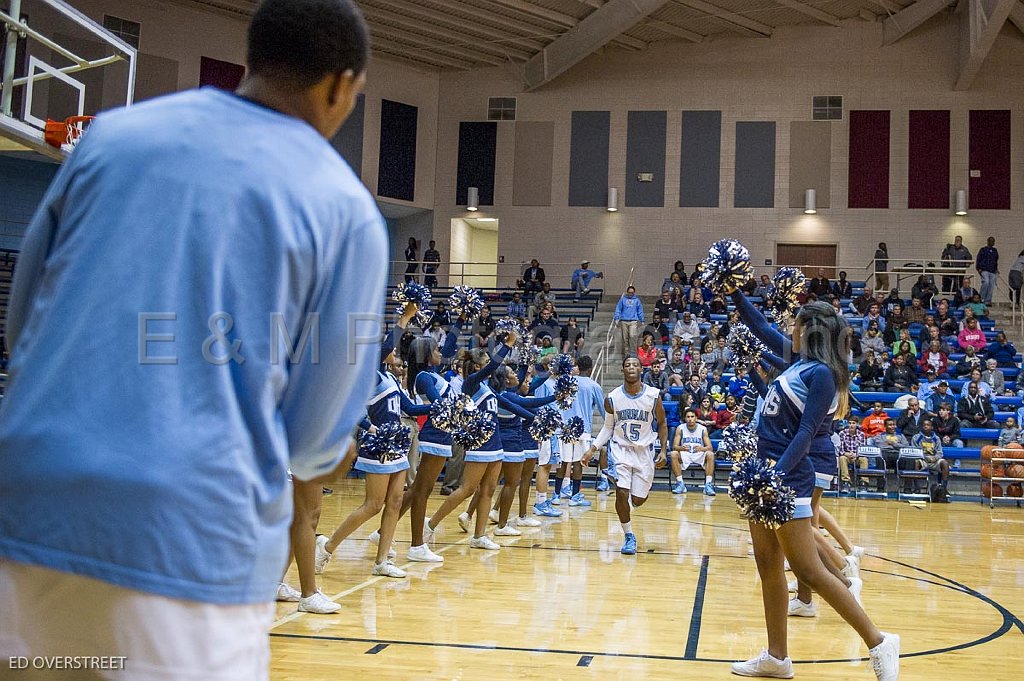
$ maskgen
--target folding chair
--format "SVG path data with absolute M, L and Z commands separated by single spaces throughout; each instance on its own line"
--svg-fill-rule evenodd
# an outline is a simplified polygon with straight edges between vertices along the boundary
M 867 497 L 886 497 L 886 477 L 887 473 L 885 461 L 880 448 L 876 446 L 860 446 L 857 451 L 858 458 L 863 456 L 869 460 L 867 468 L 860 469 L 855 460 L 852 465 L 852 477 L 854 484 L 854 498 Z M 881 491 L 869 491 L 861 489 L 860 482 L 861 478 L 868 480 L 874 479 L 876 483 L 880 481 Z
M 917 469 L 917 462 L 924 463 L 924 454 L 922 449 L 914 447 L 906 447 L 900 449 L 897 460 L 896 473 L 898 499 L 919 499 L 930 500 L 928 489 L 930 474 L 926 468 Z M 915 489 L 922 480 L 924 484 L 924 492 L 904 492 L 908 485 L 912 484 Z

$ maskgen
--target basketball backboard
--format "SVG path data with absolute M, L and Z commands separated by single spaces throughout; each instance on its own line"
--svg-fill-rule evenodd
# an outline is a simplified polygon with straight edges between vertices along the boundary
M 47 121 L 62 121 L 75 116 L 91 116 L 103 110 L 132 104 L 137 53 L 135 48 L 65 2 L 58 0 L 0 0 L 0 22 L 4 28 L 3 39 L 0 43 L 0 72 L 2 76 L 0 95 L 0 152 L 35 152 L 57 160 L 63 159 L 72 149 L 71 145 L 52 146 L 43 139 Z

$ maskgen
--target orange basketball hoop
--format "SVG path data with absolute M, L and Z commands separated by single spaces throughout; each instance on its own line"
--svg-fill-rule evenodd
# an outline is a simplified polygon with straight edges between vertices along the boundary
M 44 132 L 44 138 L 47 143 L 56 148 L 61 148 L 65 145 L 75 147 L 84 132 L 86 124 L 93 120 L 94 116 L 73 116 L 61 121 L 47 120 Z

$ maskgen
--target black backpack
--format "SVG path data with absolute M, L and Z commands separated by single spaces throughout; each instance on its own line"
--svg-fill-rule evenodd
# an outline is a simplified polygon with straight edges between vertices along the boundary
M 943 486 L 937 483 L 932 483 L 930 486 L 930 499 L 932 503 L 950 503 L 947 489 Z

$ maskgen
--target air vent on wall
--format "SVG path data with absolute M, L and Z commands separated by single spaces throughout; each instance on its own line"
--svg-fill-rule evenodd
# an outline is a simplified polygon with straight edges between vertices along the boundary
M 487 120 L 494 121 L 512 121 L 516 120 L 516 105 L 517 101 L 515 97 L 492 97 L 488 99 Z
M 843 120 L 843 96 L 812 96 L 812 120 Z

